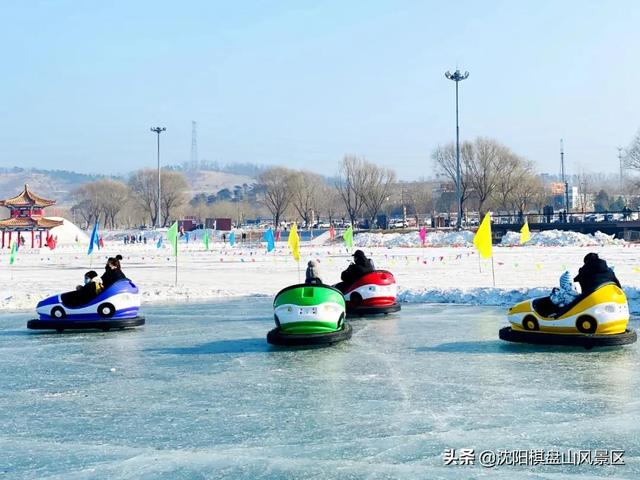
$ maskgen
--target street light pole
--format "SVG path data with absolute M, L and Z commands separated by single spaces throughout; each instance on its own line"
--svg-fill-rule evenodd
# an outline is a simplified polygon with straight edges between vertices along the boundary
M 159 228 L 161 225 L 161 183 L 160 158 L 160 133 L 167 130 L 165 127 L 153 127 L 149 130 L 157 134 L 157 182 L 158 186 L 157 191 L 157 200 L 156 223 L 156 228 Z
M 565 222 L 570 208 L 569 201 L 569 192 L 568 181 L 565 172 L 564 154 L 563 139 L 560 139 L 560 145 L 561 167 L 561 171 L 562 183 L 564 184 L 565 196 L 564 194 L 565 214 Z
M 446 78 L 455 81 L 456 103 L 456 190 L 458 213 L 456 223 L 457 230 L 461 230 L 462 212 L 461 181 L 460 149 L 459 138 L 459 119 L 458 96 L 458 83 L 470 76 L 468 71 L 462 73 L 457 69 L 452 75 L 448 70 L 445 74 Z

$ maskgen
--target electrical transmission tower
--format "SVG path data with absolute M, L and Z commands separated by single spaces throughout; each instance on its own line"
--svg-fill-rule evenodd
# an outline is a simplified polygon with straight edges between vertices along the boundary
M 190 162 L 192 170 L 198 170 L 199 168 L 198 150 L 197 143 L 197 125 L 196 121 L 192 121 L 192 136 L 191 155 Z

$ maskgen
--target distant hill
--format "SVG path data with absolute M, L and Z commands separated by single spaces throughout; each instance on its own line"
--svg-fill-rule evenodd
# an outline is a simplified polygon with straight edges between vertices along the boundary
M 59 205 L 64 205 L 72 202 L 71 196 L 73 191 L 84 184 L 104 177 L 97 175 L 88 175 L 75 172 L 59 170 L 50 170 L 28 169 L 13 168 L 0 170 L 0 198 L 4 199 L 12 197 L 21 192 L 25 184 L 29 184 L 30 188 L 35 192 L 43 197 L 57 200 Z
M 107 178 L 106 176 L 83 174 L 71 171 L 57 170 L 23 169 L 17 168 L 0 169 L 0 199 L 11 198 L 21 191 L 25 183 L 29 184 L 33 191 L 44 197 L 56 200 L 59 206 L 69 206 L 73 204 L 72 192 L 84 184 L 102 178 Z M 218 171 L 199 170 L 182 172 L 187 178 L 191 186 L 190 196 L 192 197 L 199 193 L 215 194 L 224 189 L 234 190 L 235 186 L 252 185 L 256 182 L 252 177 Z M 108 177 L 126 181 L 128 175 L 123 177 Z
M 256 183 L 256 180 L 248 176 L 234 174 L 216 171 L 200 170 L 192 171 L 182 172 L 187 178 L 191 186 L 191 198 L 200 193 L 211 194 L 216 194 L 223 189 L 227 189 L 233 191 L 236 186 L 242 187 L 244 184 L 250 186 Z

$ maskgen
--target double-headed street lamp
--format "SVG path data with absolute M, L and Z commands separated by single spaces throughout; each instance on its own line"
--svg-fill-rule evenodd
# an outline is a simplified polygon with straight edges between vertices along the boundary
M 458 83 L 470 76 L 468 71 L 462 73 L 457 69 L 452 75 L 448 70 L 445 74 L 446 78 L 455 81 L 456 87 L 455 91 L 456 93 L 456 191 L 458 211 L 456 227 L 459 231 L 461 229 L 462 211 L 461 180 L 460 152 L 459 135 L 459 121 L 458 98 Z
M 157 205 L 156 228 L 159 228 L 161 225 L 160 216 L 161 218 L 161 182 L 160 159 L 160 133 L 166 131 L 165 127 L 153 127 L 149 130 L 157 134 L 157 181 L 158 185 L 157 192 Z

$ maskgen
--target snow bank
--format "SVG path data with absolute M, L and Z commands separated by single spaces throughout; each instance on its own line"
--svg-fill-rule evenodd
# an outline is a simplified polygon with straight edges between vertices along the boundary
M 356 234 L 354 238 L 354 245 L 361 248 L 378 247 L 394 248 L 399 247 L 416 247 L 422 245 L 419 233 L 417 231 L 408 233 L 391 233 L 387 234 L 379 233 L 369 233 L 365 232 Z M 452 231 L 445 232 L 441 231 L 435 231 L 433 232 L 427 232 L 426 245 L 431 246 L 471 246 L 472 244 L 474 233 L 470 231 L 462 231 L 458 232 Z
M 598 231 L 593 235 L 569 231 L 550 230 L 532 234 L 531 240 L 526 245 L 551 247 L 562 246 L 574 246 L 578 247 L 591 246 L 625 245 L 625 241 Z M 418 232 L 406 233 L 371 233 L 365 232 L 356 234 L 354 238 L 354 245 L 362 248 L 377 247 L 394 248 L 401 247 L 417 247 L 422 245 Z M 433 247 L 462 246 L 467 247 L 473 245 L 474 231 L 434 231 L 427 233 L 426 245 Z M 500 245 L 505 246 L 519 245 L 521 233 L 509 231 L 502 239 Z
M 480 288 L 450 288 L 442 289 L 438 288 L 424 289 L 409 289 L 399 288 L 398 301 L 406 303 L 433 303 L 456 304 L 508 307 L 527 299 L 549 295 L 550 288 L 534 288 L 506 289 L 486 287 Z M 640 314 L 640 288 L 626 287 L 624 290 L 629 303 L 630 313 L 635 314 Z
M 56 220 L 62 220 L 63 224 L 50 230 L 50 234 L 57 238 L 58 245 L 69 245 L 77 243 L 88 245 L 89 241 L 89 238 L 87 234 L 74 224 L 68 220 L 61 217 L 47 217 Z
M 331 239 L 330 235 L 330 231 L 326 231 L 321 234 L 308 242 L 308 244 L 313 245 L 322 245 L 330 241 Z
M 526 245 L 532 245 L 553 247 L 558 246 L 594 246 L 623 245 L 627 243 L 621 239 L 616 239 L 611 234 L 611 236 L 598 231 L 593 235 L 580 233 L 571 231 L 550 230 L 532 234 L 530 240 Z M 506 246 L 518 245 L 520 242 L 520 232 L 509 232 L 501 238 L 501 245 Z

